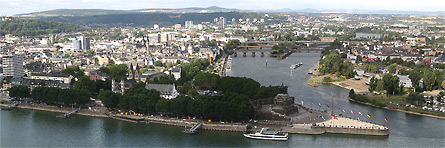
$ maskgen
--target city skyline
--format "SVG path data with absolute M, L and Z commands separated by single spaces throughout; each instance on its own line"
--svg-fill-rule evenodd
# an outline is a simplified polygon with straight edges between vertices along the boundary
M 283 9 L 300 10 L 307 9 L 328 10 L 335 9 L 358 10 L 384 10 L 407 11 L 422 11 L 426 12 L 443 11 L 445 7 L 445 1 L 435 1 L 431 0 L 421 1 L 424 3 L 419 3 L 413 0 L 402 1 L 398 0 L 389 1 L 379 0 L 374 1 L 371 3 L 363 1 L 340 0 L 334 1 L 325 0 L 305 1 L 277 0 L 273 1 L 267 0 L 251 1 L 253 0 L 238 0 L 218 1 L 212 0 L 208 1 L 200 0 L 195 0 L 192 2 L 183 0 L 177 1 L 173 0 L 155 1 L 149 1 L 143 2 L 132 0 L 123 1 L 117 0 L 86 0 L 78 1 L 56 0 L 40 1 L 38 2 L 27 0 L 8 1 L 2 0 L 0 15 L 5 16 L 28 13 L 59 9 L 103 9 L 124 10 L 147 9 L 164 9 L 173 8 L 171 9 L 194 7 L 205 7 L 216 6 L 229 9 L 252 10 L 278 10 Z

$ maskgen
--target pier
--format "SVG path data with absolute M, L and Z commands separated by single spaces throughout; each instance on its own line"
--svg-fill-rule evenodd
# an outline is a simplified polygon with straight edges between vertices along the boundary
M 9 110 L 14 107 L 18 105 L 20 103 L 16 103 L 9 105 L 5 107 L 0 108 L 3 110 Z
M 203 123 L 198 122 L 197 124 L 193 125 L 190 129 L 186 129 L 182 131 L 183 133 L 188 134 L 193 134 L 197 133 L 196 129 L 200 127 L 202 124 Z
M 78 109 L 73 109 L 75 110 L 72 110 L 64 114 L 56 116 L 58 118 L 67 118 L 71 116 L 73 114 L 78 112 Z

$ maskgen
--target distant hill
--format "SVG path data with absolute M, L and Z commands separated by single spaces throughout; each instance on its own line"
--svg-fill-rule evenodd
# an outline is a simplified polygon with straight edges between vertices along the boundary
M 11 19 L 13 20 L 1 21 L 0 22 L 0 35 L 2 36 L 6 34 L 11 34 L 15 36 L 34 36 L 50 34 L 55 33 L 68 33 L 82 31 L 86 30 L 86 28 L 81 27 L 78 25 L 71 24 L 58 22 L 54 22 L 39 20 L 25 19 L 27 20 L 21 19 Z
M 154 24 L 158 24 L 161 26 L 169 26 L 180 23 L 180 24 L 184 24 L 185 21 L 204 22 L 211 22 L 215 18 L 224 17 L 228 19 L 232 19 L 233 18 L 238 19 L 243 17 L 246 13 L 234 12 L 218 12 L 214 13 L 185 13 L 181 14 L 175 13 L 141 13 L 119 14 L 93 15 L 79 16 L 59 16 L 41 17 L 37 17 L 42 20 L 70 23 L 76 24 L 84 26 L 108 26 L 112 27 L 127 26 L 139 26 L 146 27 L 151 26 Z
M 118 14 L 123 14 L 138 13 L 134 11 L 116 10 L 96 9 L 55 9 L 57 10 L 53 10 L 38 12 L 23 14 L 16 15 L 16 16 L 23 17 L 42 17 L 61 16 L 84 16 L 99 15 Z

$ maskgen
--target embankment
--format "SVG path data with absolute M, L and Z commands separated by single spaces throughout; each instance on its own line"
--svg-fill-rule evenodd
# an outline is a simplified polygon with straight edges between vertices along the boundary
M 354 100 L 352 98 L 348 97 L 348 99 L 349 101 L 357 103 L 371 106 L 385 109 L 390 110 L 403 112 L 407 113 L 412 114 L 423 116 L 435 118 L 441 119 L 445 119 L 445 117 L 432 115 L 428 114 L 423 114 L 411 111 L 409 111 L 401 109 L 396 109 L 388 107 L 380 107 L 367 102 L 363 102 Z

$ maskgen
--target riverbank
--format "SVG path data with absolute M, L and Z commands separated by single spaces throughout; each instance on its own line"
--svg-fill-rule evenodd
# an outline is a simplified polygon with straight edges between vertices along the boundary
M 191 127 L 198 122 L 203 123 L 201 129 L 207 130 L 228 131 L 244 132 L 247 131 L 247 124 L 241 123 L 224 123 L 224 124 L 216 122 L 200 121 L 202 120 L 184 119 L 174 118 L 155 116 L 146 116 L 142 117 L 129 115 L 113 114 L 109 114 L 104 111 L 99 112 L 89 111 L 85 109 L 81 109 L 75 114 L 80 115 L 93 117 L 110 118 L 125 121 L 139 123 L 139 122 L 144 123 L 148 121 L 150 123 L 154 123 L 168 125 L 186 127 Z M 29 104 L 22 103 L 18 105 L 17 104 L 16 108 L 28 109 L 44 111 L 60 113 L 65 113 L 71 111 L 73 108 L 58 107 L 49 105 L 45 105 Z M 5 107 L 10 104 L 0 104 L 0 106 Z
M 423 116 L 435 118 L 440 119 L 444 119 L 445 121 L 445 117 L 439 116 L 428 114 L 424 114 L 416 112 L 404 110 L 402 109 L 398 109 L 389 107 L 385 106 L 387 107 L 382 107 L 366 102 L 357 101 L 352 99 L 353 98 L 348 97 L 348 99 L 349 101 L 357 103 L 371 106 L 379 108 L 383 108 L 384 109 L 396 111 L 403 112 L 407 113 L 412 114 Z

